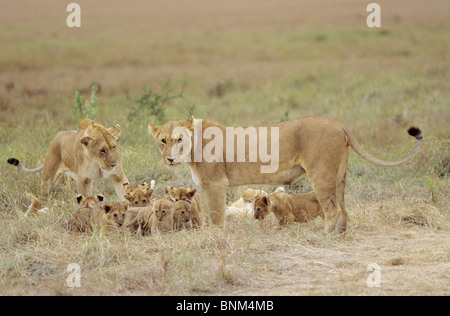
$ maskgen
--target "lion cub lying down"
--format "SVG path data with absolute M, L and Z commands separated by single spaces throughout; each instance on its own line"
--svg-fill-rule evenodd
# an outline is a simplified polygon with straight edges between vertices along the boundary
M 263 220 L 271 211 L 279 221 L 280 226 L 290 225 L 293 222 L 306 222 L 319 216 L 324 219 L 324 213 L 313 191 L 312 192 L 297 194 L 288 194 L 281 192 L 268 195 L 263 195 L 256 200 L 254 206 L 254 216 L 256 219 Z
M 128 208 L 128 202 L 116 202 L 104 203 L 99 201 L 90 207 L 89 201 L 85 201 L 82 205 L 83 207 L 73 214 L 71 226 L 72 226 L 72 231 L 83 232 L 91 232 L 95 227 L 101 232 L 108 231 L 121 228 L 123 226 L 125 219 L 125 215 Z M 86 199 L 91 200 L 91 197 Z
M 248 215 L 252 215 L 254 202 L 256 201 L 256 199 L 263 195 L 267 195 L 266 191 L 261 190 L 257 190 L 249 188 L 244 191 L 239 199 L 228 206 L 225 211 L 225 218 L 235 215 L 239 214 Z M 284 192 L 284 187 L 279 187 L 271 194 L 279 192 Z

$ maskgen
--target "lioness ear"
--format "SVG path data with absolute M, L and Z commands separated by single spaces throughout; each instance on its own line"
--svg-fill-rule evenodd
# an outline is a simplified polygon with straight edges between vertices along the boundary
M 81 144 L 82 144 L 87 147 L 90 141 L 92 141 L 92 138 L 88 137 L 90 136 L 86 136 L 80 139 L 82 140 L 80 140 Z
M 105 204 L 104 203 L 103 208 L 105 212 L 105 213 L 109 213 L 111 211 L 112 207 L 110 204 Z
M 161 129 L 161 127 L 151 124 L 149 124 L 149 131 L 153 136 L 155 139 L 159 133 Z
M 186 126 L 189 130 L 193 130 L 194 126 L 194 120 L 195 120 L 194 116 L 191 116 L 187 121 Z
M 97 197 L 100 202 L 102 202 L 104 200 L 104 196 L 102 194 L 98 194 Z
M 119 140 L 118 139 L 121 133 L 121 129 L 119 124 L 117 124 L 113 127 L 108 129 L 108 130 L 112 135 L 115 139 L 115 140 Z
M 76 200 L 77 198 L 77 203 L 80 204 L 81 200 L 85 197 L 81 194 L 79 194 L 78 196 L 77 194 Z

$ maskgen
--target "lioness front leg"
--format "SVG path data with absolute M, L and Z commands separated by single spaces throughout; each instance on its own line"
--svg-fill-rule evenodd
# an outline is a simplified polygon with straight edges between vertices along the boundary
M 125 193 L 123 185 L 124 183 L 128 183 L 128 180 L 126 176 L 122 174 L 123 175 L 118 174 L 120 175 L 114 175 L 110 176 L 110 180 L 111 178 L 114 183 L 115 189 L 115 191 L 121 201 L 122 202 L 126 201 L 125 196 L 124 198 Z
M 84 196 L 92 196 L 93 194 L 93 187 L 92 180 L 88 178 L 80 178 L 82 177 L 78 178 L 76 183 L 77 185 L 77 190 L 78 194 L 82 194 Z
M 202 187 L 202 194 L 204 194 L 207 204 L 207 206 L 212 223 L 219 226 L 223 226 L 224 222 L 224 215 L 226 207 L 226 201 L 227 185 L 221 185 L 213 184 L 208 186 Z

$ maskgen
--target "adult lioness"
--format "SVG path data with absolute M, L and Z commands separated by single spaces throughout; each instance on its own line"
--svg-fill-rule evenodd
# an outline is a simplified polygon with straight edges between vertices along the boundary
M 115 185 L 116 192 L 120 199 L 124 201 L 124 190 L 121 184 L 129 182 L 123 170 L 116 143 L 121 131 L 119 124 L 109 129 L 99 123 L 89 119 L 85 119 L 80 123 L 77 131 L 62 131 L 57 133 L 49 147 L 43 165 L 35 169 L 28 169 L 23 166 L 17 158 L 9 158 L 7 162 L 18 167 L 21 170 L 28 173 L 35 173 L 42 170 L 41 189 L 41 193 L 46 197 L 49 193 L 50 188 L 58 177 L 59 173 L 66 173 L 76 180 L 78 193 L 87 196 L 91 196 L 93 192 L 92 182 L 99 179 L 106 178 L 112 179 Z
M 257 126 L 247 129 L 249 138 L 253 129 L 255 134 L 263 135 L 269 129 L 273 132 L 270 137 L 260 138 L 258 143 L 247 142 L 244 134 L 244 162 L 238 162 L 236 146 L 229 147 L 227 142 L 229 129 L 215 121 L 209 120 L 194 120 L 193 116 L 187 120 L 173 120 L 161 126 L 149 125 L 149 129 L 155 139 L 163 162 L 168 166 L 174 166 L 184 161 L 188 163 L 195 183 L 199 186 L 206 199 L 211 218 L 215 224 L 223 225 L 227 190 L 228 186 L 255 184 L 289 185 L 306 173 L 325 215 L 325 232 L 331 232 L 336 229 L 341 232 L 346 229 L 348 215 L 344 202 L 344 195 L 349 152 L 349 146 L 361 157 L 372 164 L 383 167 L 397 167 L 408 163 L 418 151 L 423 141 L 422 132 L 417 128 L 410 128 L 407 132 L 418 140 L 413 152 L 405 159 L 395 162 L 387 162 L 379 160 L 365 152 L 352 133 L 343 123 L 328 118 L 316 116 L 309 116 L 284 122 Z M 268 147 L 277 151 L 275 168 L 266 173 L 261 173 L 268 161 L 260 156 L 256 161 L 248 162 L 255 150 L 268 149 Z M 222 148 L 215 147 L 215 159 L 198 159 L 198 154 L 211 149 L 211 144 L 220 143 L 224 144 Z M 217 137 L 210 137 L 213 133 Z

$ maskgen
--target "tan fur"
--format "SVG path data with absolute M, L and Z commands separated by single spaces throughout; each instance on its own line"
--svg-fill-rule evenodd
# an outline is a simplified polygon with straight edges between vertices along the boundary
M 261 195 L 268 194 L 262 190 L 257 190 L 249 188 L 244 191 L 239 199 L 227 206 L 225 213 L 225 218 L 235 215 L 239 214 L 248 215 L 249 212 L 252 211 L 254 201 Z
M 299 194 L 288 194 L 280 192 L 268 195 L 264 195 L 257 198 L 254 205 L 254 215 L 255 219 L 263 220 L 271 211 L 278 220 L 281 227 L 282 226 L 288 225 L 294 222 L 306 222 L 319 216 L 323 218 L 324 214 L 314 192 L 311 192 Z
M 104 201 L 104 196 L 100 194 L 99 194 L 95 196 L 90 196 L 86 197 L 80 194 L 80 195 L 77 196 L 77 201 L 80 206 L 80 208 L 91 208 L 96 204 L 100 202 Z
M 174 230 L 177 230 L 189 228 L 189 222 L 193 220 L 192 211 L 193 211 L 193 207 L 192 203 L 185 201 L 180 200 L 174 203 L 173 202 L 172 208 L 174 227 L 173 225 Z
M 124 224 L 126 212 L 128 208 L 128 202 L 112 202 L 108 203 L 98 203 L 93 206 L 93 208 L 81 208 L 73 215 L 72 222 L 72 230 L 79 232 L 92 232 L 95 228 L 102 232 L 103 232 L 121 228 Z
M 395 167 L 405 164 L 411 160 L 418 151 L 423 141 L 423 136 L 418 128 L 409 133 L 417 139 L 416 147 L 408 157 L 400 161 L 394 162 L 386 162 L 378 160 L 366 153 L 348 128 L 342 123 L 328 118 L 315 116 L 309 116 L 284 122 L 255 126 L 257 133 L 263 128 L 278 128 L 279 136 L 277 146 L 279 150 L 278 169 L 272 173 L 261 173 L 261 167 L 269 165 L 259 160 L 255 162 L 248 162 L 249 145 L 247 140 L 245 145 L 246 153 L 246 162 L 217 162 L 195 161 L 193 144 L 201 144 L 200 152 L 214 139 L 203 139 L 203 133 L 208 128 L 213 127 L 221 131 L 225 140 L 226 127 L 213 120 L 196 120 L 192 117 L 188 120 L 173 120 L 161 126 L 149 125 L 149 129 L 155 140 L 163 162 L 168 166 L 175 166 L 181 163 L 184 157 L 190 157 L 189 165 L 195 183 L 200 187 L 202 193 L 207 201 L 207 206 L 212 222 L 218 225 L 223 225 L 226 206 L 227 187 L 254 184 L 289 185 L 306 173 L 325 215 L 324 231 L 328 233 L 336 230 L 341 232 L 346 230 L 348 214 L 344 202 L 344 195 L 349 152 L 349 146 L 360 156 L 367 161 L 378 166 L 387 167 Z M 189 130 L 190 136 L 186 133 L 178 135 L 171 132 L 180 127 Z M 272 148 L 271 137 L 268 137 L 267 148 Z M 195 135 L 194 130 L 199 130 L 202 135 Z M 225 158 L 227 149 L 225 145 L 223 149 Z M 173 157 L 174 153 L 179 153 L 178 157 Z
M 28 208 L 25 214 L 25 217 L 32 216 L 40 216 L 48 214 L 48 208 L 44 208 L 40 209 L 41 204 L 39 200 L 36 196 L 31 193 L 26 193 L 26 197 L 30 200 L 31 203 Z
M 153 212 L 151 216 L 149 221 L 149 225 L 151 229 L 151 233 L 154 234 L 160 232 L 172 231 L 174 227 L 173 209 L 172 208 L 174 202 L 167 199 L 161 199 L 153 202 Z
M 202 212 L 202 203 L 199 194 L 195 188 L 177 187 L 177 188 L 166 186 L 164 190 L 166 196 L 172 199 L 176 202 L 179 201 L 186 201 L 192 203 L 192 212 L 191 210 L 193 220 L 192 221 L 194 227 L 201 226 L 201 219 L 200 215 Z
M 126 225 L 132 232 L 136 232 L 137 235 L 144 236 L 151 232 L 150 218 L 153 213 L 154 205 L 150 204 L 149 206 L 144 207 L 130 208 L 127 213 L 126 221 Z
M 21 170 L 30 173 L 42 171 L 41 188 L 42 195 L 48 196 L 51 187 L 62 173 L 68 174 L 77 181 L 77 193 L 87 196 L 92 195 L 93 187 L 91 182 L 104 178 L 109 178 L 114 182 L 117 195 L 123 202 L 125 199 L 122 184 L 128 182 L 123 170 L 117 147 L 116 142 L 120 134 L 120 127 L 117 125 L 108 129 L 101 124 L 93 121 L 89 119 L 85 119 L 80 123 L 77 131 L 62 131 L 57 133 L 49 147 L 44 161 L 44 165 L 38 168 L 31 170 L 27 169 L 15 158 L 8 159 L 9 163 L 17 165 Z
M 137 185 L 135 184 L 131 185 L 127 183 L 123 185 L 123 187 L 125 192 L 124 196 L 129 202 L 132 207 L 142 207 L 150 205 L 153 192 L 153 188 L 146 184 L 147 183 Z

